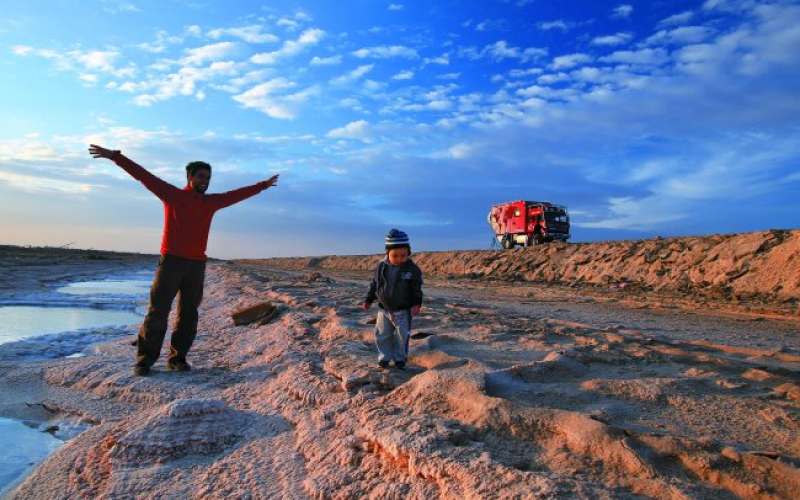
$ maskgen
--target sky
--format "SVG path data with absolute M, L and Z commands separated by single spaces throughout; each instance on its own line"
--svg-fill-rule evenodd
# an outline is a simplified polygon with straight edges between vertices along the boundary
M 158 252 L 163 216 L 161 202 L 111 162 L 92 159 L 86 151 L 90 142 L 117 149 L 175 186 L 185 185 L 185 163 L 203 159 L 214 166 L 210 193 L 228 190 L 281 174 L 279 186 L 215 215 L 207 253 L 220 258 L 381 252 L 383 235 L 394 226 L 409 232 L 414 250 L 488 248 L 493 238 L 485 217 L 491 204 L 518 199 L 547 200 L 570 208 L 573 242 L 733 232 L 799 227 L 800 205 L 800 2 L 751 0 L 651 1 L 442 0 L 434 2 L 355 0 L 340 2 L 161 0 L 37 1 L 5 1 L 0 31 L 0 243 Z

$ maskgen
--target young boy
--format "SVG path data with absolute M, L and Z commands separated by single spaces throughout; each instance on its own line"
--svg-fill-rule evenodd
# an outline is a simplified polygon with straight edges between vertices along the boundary
M 379 356 L 379 366 L 386 369 L 392 360 L 397 368 L 404 369 L 407 359 L 412 317 L 419 314 L 422 302 L 422 272 L 410 258 L 411 250 L 407 234 L 397 229 L 391 229 L 385 238 L 386 258 L 378 264 L 363 306 L 364 310 L 368 310 L 373 302 L 377 300 L 380 309 L 377 316 L 375 333 Z

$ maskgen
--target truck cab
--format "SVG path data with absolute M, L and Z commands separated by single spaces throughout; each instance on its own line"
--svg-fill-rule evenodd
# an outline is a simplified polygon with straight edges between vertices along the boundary
M 512 248 L 517 245 L 528 246 L 550 242 L 555 240 L 566 241 L 570 238 L 570 224 L 569 215 L 566 207 L 548 202 L 518 200 L 492 206 L 487 219 L 499 243 L 506 249 Z

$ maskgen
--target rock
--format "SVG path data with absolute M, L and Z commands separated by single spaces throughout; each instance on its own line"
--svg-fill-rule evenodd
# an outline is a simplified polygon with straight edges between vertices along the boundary
M 271 302 L 267 301 L 259 304 L 240 309 L 232 313 L 231 316 L 235 325 L 239 326 L 249 324 L 258 321 L 262 324 L 266 324 L 277 315 L 277 307 Z
M 721 455 L 726 458 L 735 462 L 741 462 L 741 454 L 733 448 L 728 446 L 721 450 Z
M 745 373 L 741 374 L 743 378 L 754 381 L 764 381 L 769 379 L 774 376 L 767 371 L 755 368 L 747 370 Z
M 800 388 L 797 384 L 791 383 L 784 383 L 774 388 L 773 390 L 776 395 L 781 396 L 794 401 L 800 401 Z

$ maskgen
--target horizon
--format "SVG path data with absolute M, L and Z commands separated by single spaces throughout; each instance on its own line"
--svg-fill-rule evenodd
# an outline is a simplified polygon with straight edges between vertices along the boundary
M 409 233 L 413 248 L 434 251 L 490 248 L 491 234 L 485 218 L 491 205 L 517 199 L 542 199 L 569 207 L 574 243 L 737 233 L 798 228 L 800 173 L 800 49 L 800 5 L 791 1 L 716 0 L 649 3 L 605 1 L 560 5 L 531 0 L 412 2 L 353 1 L 344 17 L 334 5 L 278 1 L 264 7 L 241 1 L 223 6 L 201 3 L 101 0 L 76 5 L 65 2 L 11 4 L 0 22 L 0 104 L 6 111 L 0 134 L 0 243 L 56 247 L 70 243 L 88 249 L 158 254 L 163 221 L 162 203 L 112 163 L 88 157 L 90 142 L 118 150 L 170 183 L 185 186 L 183 166 L 194 159 L 210 162 L 214 172 L 209 192 L 221 192 L 281 174 L 280 186 L 218 213 L 212 226 L 207 255 L 222 259 L 381 253 L 383 236 L 393 226 Z
M 777 232 L 787 232 L 800 231 L 798 228 L 770 228 L 761 230 L 743 232 L 692 234 L 668 236 L 655 235 L 646 238 L 632 239 L 617 239 L 571 242 L 573 244 L 582 245 L 642 242 L 656 240 L 670 240 L 694 238 L 730 237 L 741 235 Z M 0 242 L 0 247 L 4 246 L 28 249 L 59 250 L 83 252 L 99 252 L 142 255 L 157 257 L 161 254 L 157 252 L 153 253 L 121 250 L 114 250 L 90 247 L 73 247 L 70 243 L 60 246 L 38 245 L 26 245 L 8 244 Z M 371 252 L 347 254 L 323 254 L 266 256 L 244 257 L 233 256 L 224 258 L 209 256 L 209 260 L 261 260 L 275 258 L 299 258 L 336 257 L 340 256 L 351 257 L 381 255 L 385 254 L 385 248 L 381 247 Z M 411 258 L 415 254 L 423 253 L 489 251 L 502 251 L 500 245 L 494 247 L 432 250 L 428 249 L 412 249 Z

